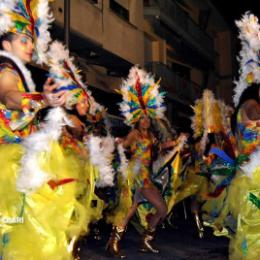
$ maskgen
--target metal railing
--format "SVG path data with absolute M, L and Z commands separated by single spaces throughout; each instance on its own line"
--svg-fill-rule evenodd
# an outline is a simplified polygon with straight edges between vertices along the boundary
M 148 62 L 145 66 L 147 70 L 155 75 L 159 78 L 161 78 L 161 84 L 164 90 L 170 93 L 173 97 L 189 103 L 193 103 L 196 99 L 200 97 L 202 91 L 200 86 L 193 82 L 189 80 L 185 79 L 181 77 L 177 74 L 175 73 L 169 68 L 166 65 L 159 62 Z

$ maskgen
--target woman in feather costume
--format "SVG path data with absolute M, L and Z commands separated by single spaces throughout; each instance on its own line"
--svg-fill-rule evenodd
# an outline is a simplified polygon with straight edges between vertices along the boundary
M 96 102 L 87 87 L 82 81 L 78 70 L 73 63 L 73 58 L 70 57 L 67 49 L 60 43 L 56 41 L 51 44 L 48 54 L 50 70 L 51 75 L 59 86 L 58 91 L 66 91 L 66 98 L 65 107 L 70 119 L 73 119 L 73 124 L 79 125 L 80 131 L 74 128 L 70 128 L 63 132 L 61 139 L 61 143 L 65 149 L 67 156 L 76 156 L 84 167 L 80 181 L 78 190 L 84 193 L 80 193 L 80 203 L 86 211 L 85 220 L 80 222 L 82 226 L 78 225 L 78 234 L 84 237 L 88 232 L 89 224 L 94 223 L 103 218 L 103 210 L 111 206 L 111 202 L 109 198 L 103 200 L 96 195 L 96 191 L 108 187 L 112 188 L 120 172 L 125 172 L 126 164 L 126 160 L 122 145 L 115 143 L 115 139 L 111 135 L 106 120 L 106 109 Z M 80 120 L 75 115 L 80 116 Z
M 144 252 L 160 253 L 152 244 L 157 226 L 167 215 L 167 206 L 159 190 L 154 184 L 152 180 L 152 163 L 154 159 L 154 153 L 164 149 L 171 148 L 175 145 L 175 141 L 169 141 L 159 144 L 155 134 L 152 128 L 152 123 L 151 119 L 160 119 L 164 117 L 165 106 L 163 104 L 164 93 L 159 93 L 159 82 L 155 82 L 153 77 L 146 72 L 134 66 L 130 71 L 128 79 L 122 84 L 120 92 L 123 97 L 123 101 L 120 105 L 121 112 L 126 118 L 125 122 L 133 128 L 125 139 L 118 139 L 117 142 L 123 144 L 123 148 L 129 148 L 132 156 L 127 171 L 127 177 L 122 185 L 119 206 L 115 211 L 114 215 L 113 228 L 110 238 L 107 245 L 107 251 L 112 255 L 123 259 L 126 256 L 119 250 L 119 243 L 125 231 L 127 225 L 132 216 L 135 214 L 139 204 L 144 199 L 148 201 L 156 210 L 151 216 L 143 233 L 140 250 Z

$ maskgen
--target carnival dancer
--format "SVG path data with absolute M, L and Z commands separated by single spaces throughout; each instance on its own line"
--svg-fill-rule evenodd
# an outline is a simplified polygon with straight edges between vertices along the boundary
M 152 128 L 152 119 L 156 120 L 164 117 L 165 106 L 163 104 L 164 93 L 159 93 L 159 82 L 155 82 L 153 77 L 144 71 L 134 66 L 130 71 L 128 79 L 122 85 L 120 92 L 123 97 L 123 101 L 120 105 L 121 110 L 126 119 L 125 122 L 133 128 L 125 139 L 119 139 L 118 142 L 123 144 L 124 148 L 129 148 L 132 155 L 132 157 L 129 163 L 127 180 L 128 184 L 123 191 L 122 199 L 127 202 L 125 206 L 120 207 L 121 213 L 125 213 L 124 217 L 118 219 L 119 221 L 115 223 L 109 240 L 107 246 L 107 251 L 112 255 L 121 258 L 126 257 L 120 250 L 119 243 L 125 231 L 127 224 L 136 211 L 138 207 L 139 202 L 145 199 L 151 203 L 156 208 L 156 212 L 151 217 L 148 224 L 143 233 L 140 250 L 144 252 L 160 253 L 151 243 L 154 238 L 157 225 L 164 219 L 167 214 L 167 207 L 157 187 L 153 184 L 152 177 L 152 167 L 153 157 L 157 146 L 157 151 L 171 147 L 176 143 L 170 141 L 160 144 Z M 133 193 L 133 201 L 129 199 Z
M 203 175 L 205 178 L 201 185 L 200 190 L 197 197 L 203 205 L 201 211 L 203 214 L 204 225 L 214 226 L 215 221 L 218 217 L 224 206 L 227 194 L 227 188 L 230 184 L 234 176 L 235 171 L 234 160 L 235 156 L 233 146 L 229 137 L 230 127 L 228 122 L 226 122 L 227 117 L 228 107 L 222 102 L 215 99 L 213 94 L 210 90 L 205 90 L 202 99 L 196 101 L 195 103 L 194 110 L 195 114 L 192 119 L 192 126 L 194 133 L 194 138 L 199 138 L 199 141 L 196 146 L 197 154 L 195 172 L 199 175 Z M 196 199 L 193 203 L 193 207 L 196 212 L 195 219 L 199 230 L 201 230 L 200 235 L 202 235 L 203 227 L 199 220 L 198 207 Z
M 78 70 L 73 62 L 73 58 L 69 56 L 69 51 L 60 43 L 56 41 L 51 44 L 48 54 L 48 61 L 50 68 L 50 73 L 56 83 L 60 86 L 56 91 L 66 91 L 66 98 L 65 107 L 70 119 L 73 120 L 73 127 L 68 127 L 64 130 L 61 138 L 61 142 L 66 151 L 67 156 L 76 156 L 80 162 L 84 169 L 81 173 L 80 181 L 78 181 L 78 203 L 86 210 L 85 219 L 82 217 L 80 223 L 75 223 L 74 228 L 74 238 L 88 234 L 90 224 L 99 221 L 103 216 L 103 210 L 108 207 L 108 198 L 104 200 L 98 197 L 95 192 L 98 188 L 113 187 L 119 171 L 126 171 L 122 168 L 126 161 L 122 146 L 116 144 L 114 139 L 111 135 L 106 120 L 106 112 L 105 108 L 96 102 L 86 85 L 82 80 Z M 78 230 L 78 235 L 76 236 L 75 230 Z
M 242 43 L 242 49 L 239 56 L 240 66 L 240 75 L 239 79 L 236 83 L 234 101 L 236 108 L 233 120 L 233 128 L 235 131 L 237 152 L 236 165 L 236 175 L 230 186 L 228 193 L 227 203 L 222 215 L 222 224 L 229 230 L 231 235 L 230 250 L 230 259 L 258 259 L 260 255 L 260 249 L 259 245 L 260 235 L 260 205 L 259 201 L 260 193 L 260 154 L 259 150 L 260 144 L 260 87 L 259 58 L 260 42 L 259 38 L 260 28 L 257 17 L 250 13 L 246 13 L 241 20 L 236 22 L 240 32 L 239 37 Z
M 0 161 L 5 163 L 2 169 L 0 194 L 1 238 L 0 250 L 2 259 L 72 259 L 73 238 L 73 220 L 78 226 L 78 219 L 73 216 L 77 212 L 76 181 L 79 177 L 78 166 L 74 159 L 66 157 L 62 148 L 59 144 L 59 139 L 63 126 L 70 123 L 61 109 L 57 108 L 49 114 L 47 120 L 40 129 L 37 115 L 40 110 L 48 106 L 59 107 L 65 103 L 65 91 L 55 92 L 58 87 L 50 77 L 45 84 L 43 93 L 37 93 L 29 72 L 24 64 L 30 62 L 34 57 L 38 63 L 47 62 L 47 57 L 46 53 L 50 39 L 48 28 L 52 19 L 49 9 L 47 0 L 32 1 L 14 0 L 15 1 L 5 0 L 0 3 L 1 44 L 3 49 L 0 53 L 1 57 L 1 86 L 0 90 L 1 106 L 1 125 L 0 129 L 1 143 Z
M 180 189 L 185 181 L 186 177 L 186 165 L 183 156 L 182 152 L 186 143 L 187 139 L 187 135 L 182 133 L 178 138 L 173 141 L 167 142 L 172 144 L 171 148 L 169 145 L 169 149 L 164 149 L 158 154 L 157 159 L 155 156 L 152 166 L 152 171 L 151 178 L 155 186 L 157 187 L 165 202 L 167 207 L 167 218 L 170 217 L 170 214 L 173 210 L 175 205 L 181 200 L 188 196 L 188 192 L 187 194 L 182 193 Z M 155 209 L 145 198 L 139 202 L 139 205 L 136 214 L 136 220 L 134 224 L 141 232 L 143 227 L 148 227 L 149 223 L 149 217 L 155 214 Z M 159 138 L 160 142 L 163 142 L 163 139 Z

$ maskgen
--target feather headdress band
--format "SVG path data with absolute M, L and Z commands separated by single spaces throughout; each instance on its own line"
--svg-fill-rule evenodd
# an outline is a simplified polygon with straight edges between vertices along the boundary
M 239 36 L 240 41 L 241 39 L 242 48 L 239 55 L 238 59 L 240 63 L 240 69 L 239 73 L 240 75 L 238 81 L 234 81 L 236 86 L 234 90 L 234 95 L 233 100 L 236 107 L 239 102 L 241 96 L 244 90 L 253 83 L 260 83 L 260 52 L 259 54 L 260 48 L 260 26 L 258 22 L 258 18 L 252 14 L 248 12 L 243 15 L 242 20 L 236 21 L 236 25 L 237 25 L 240 31 Z
M 125 118 L 125 124 L 132 125 L 138 122 L 142 116 L 146 115 L 152 118 L 163 118 L 166 108 L 163 103 L 165 94 L 164 92 L 159 93 L 159 82 L 155 82 L 154 78 L 149 74 L 145 71 L 140 69 L 135 66 L 131 69 L 127 79 L 122 83 L 120 92 L 123 96 L 123 100 L 120 105 L 120 109 Z
M 53 15 L 50 13 L 48 0 L 1 0 L 0 7 L 0 36 L 1 36 L 9 32 L 14 33 L 20 33 L 25 34 L 29 36 L 34 40 L 35 46 L 35 51 L 34 60 L 38 63 L 42 63 L 46 61 L 45 53 L 47 52 L 48 45 L 51 40 L 50 34 L 48 30 L 53 19 Z

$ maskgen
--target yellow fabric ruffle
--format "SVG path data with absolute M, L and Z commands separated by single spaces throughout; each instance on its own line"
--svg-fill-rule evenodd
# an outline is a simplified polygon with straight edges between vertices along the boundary
M 4 233 L 8 241 L 1 249 L 3 259 L 33 260 L 36 259 L 43 260 L 48 259 L 59 260 L 72 259 L 73 243 L 85 228 L 88 212 L 79 199 L 80 195 L 84 195 L 86 188 L 82 187 L 78 188 L 85 183 L 81 181 L 82 169 L 82 163 L 72 155 L 66 155 L 64 151 L 58 143 L 52 143 L 51 152 L 47 155 L 39 157 L 41 167 L 48 172 L 53 179 L 58 180 L 69 178 L 77 179 L 78 180 L 58 186 L 53 191 L 47 183 L 35 192 L 25 196 L 23 219 L 23 223 L 6 226 L 1 230 L 2 242 Z M 21 193 L 16 191 L 16 179 L 20 160 L 23 152 L 21 145 L 0 145 L 0 161 L 5 162 L 3 174 L 1 174 L 0 190 L 1 198 L 0 211 L 2 216 L 10 216 L 17 215 L 21 209 Z
M 259 205 L 254 204 L 249 198 L 251 194 L 260 201 L 260 167 L 255 169 L 251 178 L 243 176 L 238 177 L 236 181 L 236 185 L 240 185 L 237 188 L 232 190 L 232 195 L 238 199 L 233 198 L 230 203 L 234 214 L 237 214 L 238 223 L 237 224 L 237 230 L 235 236 L 231 239 L 230 248 L 230 259 L 233 260 L 239 259 L 246 260 L 256 260 L 260 258 L 260 210 Z M 235 202 L 237 202 L 237 209 L 234 211 Z M 239 189 L 239 194 L 233 194 L 238 191 Z

